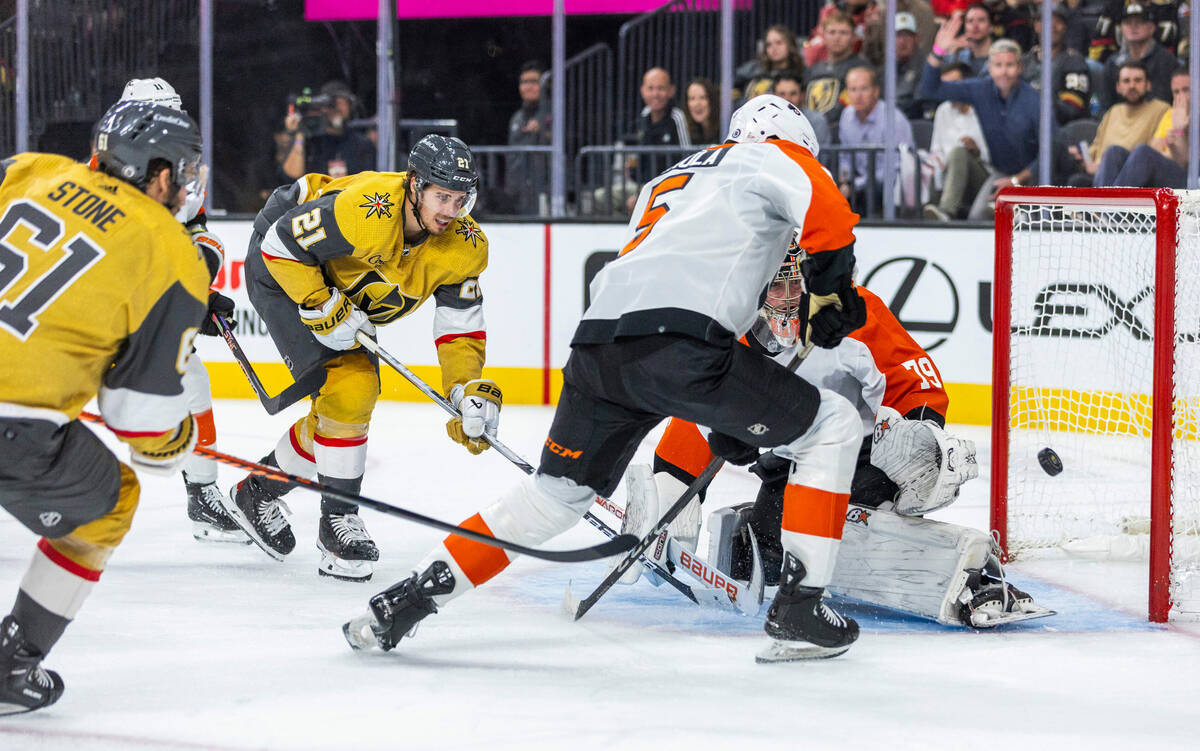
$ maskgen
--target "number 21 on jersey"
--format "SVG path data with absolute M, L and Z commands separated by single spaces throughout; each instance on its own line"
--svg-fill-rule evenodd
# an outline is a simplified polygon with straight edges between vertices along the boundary
M 619 255 L 623 255 L 635 249 L 648 235 L 657 223 L 671 210 L 666 200 L 661 200 L 663 195 L 684 189 L 695 173 L 690 172 L 678 174 L 672 174 L 661 181 L 652 188 L 645 208 L 637 226 L 637 235 L 624 247 Z

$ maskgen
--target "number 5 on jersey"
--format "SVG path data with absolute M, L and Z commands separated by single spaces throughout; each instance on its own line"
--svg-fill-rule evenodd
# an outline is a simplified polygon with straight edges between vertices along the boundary
M 660 198 L 665 194 L 684 189 L 695 173 L 672 174 L 664 179 L 652 188 L 648 201 L 637 226 L 637 234 L 622 250 L 620 255 L 630 252 L 640 244 L 652 230 L 657 222 L 669 212 L 670 208 L 665 201 L 660 203 Z

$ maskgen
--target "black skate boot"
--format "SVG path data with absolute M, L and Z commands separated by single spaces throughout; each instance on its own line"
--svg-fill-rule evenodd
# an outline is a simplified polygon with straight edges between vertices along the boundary
M 344 624 L 343 633 L 350 646 L 357 650 L 376 646 L 385 651 L 391 650 L 403 636 L 414 634 L 420 620 L 438 611 L 432 596 L 451 593 L 456 585 L 453 573 L 444 561 L 435 561 L 422 573 L 413 575 L 370 599 L 368 612 Z
M 290 510 L 282 500 L 264 487 L 260 478 L 256 476 L 250 476 L 230 489 L 229 495 L 221 498 L 224 509 L 253 542 L 273 558 L 280 561 L 295 548 L 295 537 L 284 515 L 285 510 L 290 515 Z
M 21 626 L 9 615 L 0 620 L 0 715 L 14 714 L 32 711 L 55 703 L 62 695 L 65 687 L 58 673 L 41 668 L 42 655 L 24 640 Z
M 857 638 L 859 633 L 859 626 L 853 619 L 840 615 L 822 601 L 823 589 L 819 587 L 806 587 L 798 584 L 805 574 L 804 565 L 793 555 L 785 552 L 780 587 L 769 609 L 764 627 L 767 634 L 773 638 L 773 643 L 756 657 L 756 661 L 762 663 L 828 658 L 843 654 Z
M 379 559 L 379 552 L 376 545 L 365 528 L 362 520 L 356 513 L 336 514 L 321 514 L 317 547 L 323 554 L 318 569 L 320 575 L 351 581 L 368 581 L 373 572 L 373 563 Z
M 215 483 L 192 483 L 184 472 L 184 480 L 188 499 L 187 514 L 192 523 L 192 534 L 196 540 L 204 542 L 223 542 L 239 544 L 252 544 L 250 539 L 225 510 L 221 501 L 222 493 Z

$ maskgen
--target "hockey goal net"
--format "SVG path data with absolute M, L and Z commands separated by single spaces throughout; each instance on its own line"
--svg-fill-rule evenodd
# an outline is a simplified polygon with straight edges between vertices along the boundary
M 992 527 L 1010 560 L 1058 551 L 1092 557 L 1149 557 L 1149 620 L 1200 620 L 1200 247 L 1200 192 L 1139 189 L 1074 189 L 1034 188 L 1002 190 L 996 207 L 993 379 Z M 1061 459 L 1062 472 L 1052 476 L 1038 456 L 1048 447 Z

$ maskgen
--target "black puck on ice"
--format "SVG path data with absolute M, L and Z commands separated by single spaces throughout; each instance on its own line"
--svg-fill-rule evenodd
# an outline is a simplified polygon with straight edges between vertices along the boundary
M 1040 464 L 1043 469 L 1048 475 L 1053 476 L 1057 475 L 1062 472 L 1063 468 L 1062 461 L 1055 451 L 1048 447 L 1039 451 L 1037 456 Z

